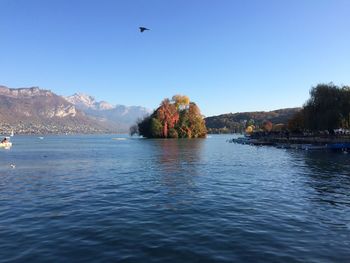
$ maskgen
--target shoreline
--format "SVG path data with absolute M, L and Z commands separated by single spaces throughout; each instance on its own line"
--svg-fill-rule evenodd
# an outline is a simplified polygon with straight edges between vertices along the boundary
M 252 145 L 257 146 L 273 146 L 279 148 L 293 149 L 314 150 L 333 150 L 350 151 L 350 136 L 323 136 L 325 137 L 317 136 L 293 136 L 287 137 L 263 136 L 257 138 L 253 136 L 246 136 L 228 140 L 228 142 L 232 143 Z

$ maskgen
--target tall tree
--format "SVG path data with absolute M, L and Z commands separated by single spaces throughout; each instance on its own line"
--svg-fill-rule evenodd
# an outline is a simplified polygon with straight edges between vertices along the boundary
M 338 128 L 350 128 L 350 88 L 346 86 L 340 87 L 331 83 L 329 84 L 320 84 L 310 90 L 310 97 L 303 107 L 302 111 L 294 116 L 289 123 L 289 128 L 293 130 L 303 130 L 318 131 L 327 130 L 331 131 Z

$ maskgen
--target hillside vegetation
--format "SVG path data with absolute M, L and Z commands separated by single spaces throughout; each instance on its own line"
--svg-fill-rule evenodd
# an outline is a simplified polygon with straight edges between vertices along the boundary
M 287 108 L 268 112 L 262 111 L 256 112 L 252 112 L 232 113 L 219 115 L 205 118 L 206 125 L 209 133 L 239 133 L 245 131 L 246 127 L 254 125 L 256 128 L 263 127 L 268 122 L 275 126 L 287 125 L 288 121 L 298 112 L 302 109 L 300 108 Z

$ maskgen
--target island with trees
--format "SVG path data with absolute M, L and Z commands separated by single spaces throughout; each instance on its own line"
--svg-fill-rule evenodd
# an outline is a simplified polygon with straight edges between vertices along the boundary
M 171 100 L 167 98 L 163 100 L 158 108 L 150 115 L 141 120 L 135 125 L 131 127 L 130 132 L 132 134 L 138 134 L 147 138 L 205 138 L 207 134 L 207 131 L 204 119 L 199 108 L 195 103 L 190 101 L 189 97 L 181 95 L 174 95 Z

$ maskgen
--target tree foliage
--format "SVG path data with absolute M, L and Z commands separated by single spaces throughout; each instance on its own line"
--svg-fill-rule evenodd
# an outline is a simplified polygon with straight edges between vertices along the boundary
M 201 138 L 206 137 L 207 131 L 203 117 L 197 105 L 189 100 L 188 96 L 176 95 L 170 100 L 165 98 L 160 105 L 152 114 L 141 121 L 139 121 L 137 125 L 138 129 L 133 128 L 133 131 L 138 130 L 138 133 L 143 136 L 149 138 Z
M 267 120 L 263 122 L 263 127 L 262 127 L 264 131 L 268 132 L 272 131 L 273 127 L 273 123 L 271 121 Z
M 190 103 L 190 100 L 188 96 L 182 95 L 177 94 L 172 97 L 172 99 L 174 102 L 177 109 L 181 108 L 182 109 L 186 108 Z
M 310 97 L 301 111 L 294 116 L 289 122 L 288 126 L 291 131 L 300 131 L 305 130 L 314 131 L 331 130 L 341 128 L 350 129 L 350 88 L 346 86 L 340 87 L 331 83 L 329 84 L 320 84 L 310 90 Z
M 240 133 L 244 132 L 246 128 L 250 125 L 255 125 L 255 130 L 263 129 L 264 122 L 269 121 L 275 124 L 287 124 L 290 119 L 298 112 L 302 109 L 300 108 L 290 108 L 286 109 L 282 109 L 268 112 L 250 112 L 232 113 L 209 117 L 205 118 L 207 128 L 209 133 Z

